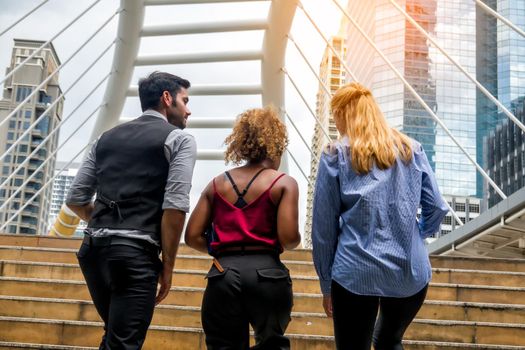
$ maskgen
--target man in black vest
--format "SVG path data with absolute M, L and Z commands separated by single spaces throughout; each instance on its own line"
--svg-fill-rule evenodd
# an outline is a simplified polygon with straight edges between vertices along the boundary
M 77 256 L 90 293 L 96 308 L 104 323 L 105 331 L 99 349 L 141 349 L 153 314 L 154 306 L 167 297 L 170 289 L 175 258 L 186 214 L 189 210 L 189 194 L 196 157 L 196 145 L 193 137 L 184 131 L 190 111 L 187 106 L 190 83 L 186 80 L 168 73 L 155 72 L 139 81 L 139 95 L 143 112 L 142 116 L 105 132 L 96 142 L 81 167 L 71 187 L 66 203 L 79 217 L 88 222 L 84 239 Z M 162 251 L 162 263 L 158 258 Z M 96 192 L 96 200 L 91 201 Z M 157 283 L 160 287 L 157 293 Z

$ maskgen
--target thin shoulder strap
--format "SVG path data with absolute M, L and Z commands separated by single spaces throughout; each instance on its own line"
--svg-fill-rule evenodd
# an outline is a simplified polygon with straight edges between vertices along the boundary
M 259 175 L 261 173 L 265 170 L 267 170 L 267 168 L 262 168 L 256 173 L 248 183 L 242 194 L 242 196 L 244 196 L 254 181 Z
M 254 181 L 259 175 L 261 173 L 268 168 L 262 168 L 256 173 L 248 183 L 244 190 L 241 193 L 238 188 L 233 179 L 228 171 L 225 172 L 226 175 L 229 181 L 231 182 L 232 186 L 238 197 L 244 197 L 250 187 Z
M 237 196 L 242 197 L 241 193 L 239 192 L 238 188 L 230 174 L 229 171 L 225 171 L 225 174 L 232 185 L 233 188 L 237 195 Z
M 270 190 L 280 178 L 281 179 L 284 175 L 287 175 L 284 173 L 282 173 L 274 179 L 269 187 Z

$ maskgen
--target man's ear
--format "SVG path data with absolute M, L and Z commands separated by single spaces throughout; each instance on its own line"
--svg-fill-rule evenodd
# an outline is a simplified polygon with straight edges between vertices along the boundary
M 172 97 L 169 93 L 168 91 L 164 91 L 161 96 L 160 98 L 160 102 L 163 108 L 164 107 L 169 107 L 172 103 Z

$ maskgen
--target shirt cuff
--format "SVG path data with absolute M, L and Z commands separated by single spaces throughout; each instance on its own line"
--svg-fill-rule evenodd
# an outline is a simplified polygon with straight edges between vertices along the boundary
M 320 278 L 320 283 L 321 291 L 324 296 L 330 296 L 331 294 L 331 285 L 332 281 L 331 279 L 327 280 L 321 280 Z
M 71 189 L 65 201 L 66 205 L 80 205 L 80 206 L 88 204 L 92 202 L 93 200 L 93 196 L 74 189 Z

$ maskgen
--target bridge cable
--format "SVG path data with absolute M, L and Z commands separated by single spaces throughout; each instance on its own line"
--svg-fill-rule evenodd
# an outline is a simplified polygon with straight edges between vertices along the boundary
M 33 173 L 25 180 L 23 184 L 19 186 L 15 192 L 11 194 L 11 195 L 0 207 L 0 211 L 5 207 L 6 207 L 9 202 L 15 198 L 15 197 L 36 175 L 58 152 L 72 137 L 79 129 L 87 123 L 91 118 L 104 104 L 102 104 L 96 108 L 75 130 L 63 143 L 46 158 L 46 160 L 41 163 L 37 169 L 35 169 Z
M 102 0 L 96 0 L 87 8 L 73 20 L 61 30 L 50 39 L 43 44 L 32 53 L 32 54 L 19 64 L 3 78 L 0 82 L 2 84 L 17 71 L 44 48 L 49 45 L 52 41 L 60 35 L 66 30 L 80 18 L 99 2 Z
M 406 17 L 408 21 L 420 31 L 429 41 L 463 73 L 464 73 L 466 77 L 478 87 L 482 93 L 501 109 L 505 115 L 515 123 L 521 130 L 525 132 L 525 125 L 518 119 L 495 97 L 473 76 L 460 64 L 445 51 L 424 29 L 414 19 L 393 0 L 389 0 L 396 9 Z M 338 0 L 331 0 L 337 3 L 341 9 L 340 5 L 336 1 Z
M 28 206 L 36 197 L 54 181 L 55 177 L 59 175 L 73 163 L 73 161 L 91 144 L 89 143 L 82 148 L 79 152 L 50 179 L 28 200 L 26 202 L 20 209 L 7 220 L 5 222 L 0 228 L 0 232 L 4 230 L 4 228 Z M 93 111 L 92 115 L 96 114 Z M 100 106 L 96 109 L 100 108 Z
M 329 141 L 331 141 L 329 134 L 324 128 L 321 122 L 318 118 L 315 113 L 311 108 L 293 79 L 285 68 L 280 69 L 283 71 L 290 81 L 299 95 L 306 106 L 310 113 L 314 118 L 318 125 L 321 129 L 328 140 Z
M 487 181 L 504 200 L 507 197 L 494 181 L 490 177 L 463 146 L 459 142 L 452 134 L 443 122 L 434 112 L 405 78 L 403 76 L 386 56 L 381 51 L 353 18 L 349 15 L 347 11 L 342 8 L 336 0 L 332 0 L 338 7 L 342 11 L 344 15 L 358 30 L 392 70 L 402 81 L 405 86 L 420 103 L 424 109 L 428 112 L 457 146 L 465 155 Z
M 38 145 L 32 153 L 27 156 L 23 162 L 18 165 L 16 169 L 12 172 L 10 176 L 5 179 L 0 185 L 0 189 L 6 186 L 9 182 L 19 171 L 46 143 L 57 131 L 59 131 L 61 126 L 70 119 L 70 118 L 85 102 L 88 98 L 92 96 L 95 91 L 101 86 L 104 81 L 106 81 L 110 74 L 108 74 L 88 93 L 85 97 L 66 117 L 62 119 L 43 141 Z
M 479 0 L 472 0 L 475 1 L 477 5 L 483 9 L 483 10 L 492 15 L 504 23 L 515 31 L 520 35 L 525 38 L 525 31 L 520 28 L 513 23 L 509 20 L 501 15 L 490 7 L 481 1 Z
M 11 152 L 21 139 L 29 133 L 46 115 L 50 111 L 54 108 L 54 106 L 60 102 L 60 99 L 68 93 L 78 82 L 93 66 L 115 43 L 114 40 L 95 60 L 73 83 L 68 89 L 60 94 L 48 107 L 24 132 L 15 142 L 15 143 L 8 148 L 0 157 L 0 161 L 4 159 L 7 154 L 11 153 Z M 0 123 L 0 127 L 9 119 L 17 113 L 31 97 L 42 88 L 58 70 L 58 68 L 55 72 L 46 79 L 23 101 Z M 68 60 L 60 66 L 62 67 L 74 56 L 70 56 Z M 79 52 L 80 47 L 75 54 Z
M 34 12 L 50 0 L 44 0 L 42 2 L 27 13 L 10 25 L 5 29 L 1 32 L 0 31 L 0 36 L 1 36 L 7 32 L 23 20 Z

